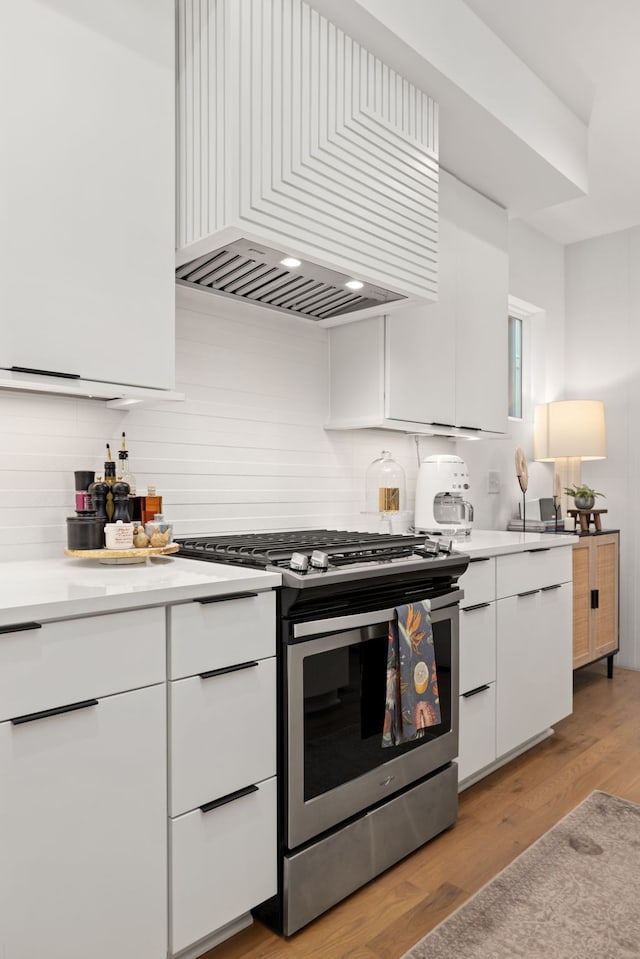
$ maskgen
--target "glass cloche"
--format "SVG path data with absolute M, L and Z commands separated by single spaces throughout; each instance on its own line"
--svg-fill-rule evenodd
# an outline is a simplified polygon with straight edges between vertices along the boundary
M 366 512 L 384 514 L 399 513 L 405 510 L 406 498 L 406 487 L 405 472 L 401 465 L 396 462 L 389 451 L 382 451 L 379 457 L 370 464 L 366 472 Z

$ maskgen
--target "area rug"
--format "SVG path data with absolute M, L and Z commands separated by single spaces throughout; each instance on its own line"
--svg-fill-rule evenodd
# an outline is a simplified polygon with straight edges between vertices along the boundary
M 640 805 L 600 792 L 593 793 L 483 888 L 404 955 L 404 959 L 600 959 L 640 958 Z

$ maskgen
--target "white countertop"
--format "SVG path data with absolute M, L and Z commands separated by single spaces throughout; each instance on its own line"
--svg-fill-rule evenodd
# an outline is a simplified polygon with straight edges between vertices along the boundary
M 173 557 L 149 557 L 145 564 L 127 565 L 105 565 L 96 560 L 67 558 L 1 563 L 0 568 L 0 626 L 29 621 L 68 617 L 184 601 L 231 592 L 271 588 L 281 585 L 281 575 L 252 569 Z
M 579 537 L 572 533 L 546 533 L 479 530 L 474 529 L 470 536 L 454 539 L 454 548 L 457 552 L 466 553 L 472 557 L 479 557 L 492 556 L 543 548 L 554 548 L 570 545 L 578 541 Z

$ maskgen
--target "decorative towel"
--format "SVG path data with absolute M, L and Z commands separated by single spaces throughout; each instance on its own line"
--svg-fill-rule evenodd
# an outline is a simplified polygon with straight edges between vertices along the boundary
M 382 742 L 382 746 L 392 746 L 423 737 L 425 728 L 441 723 L 437 676 L 429 600 L 419 602 L 396 608 L 396 618 L 389 623 L 386 706 Z

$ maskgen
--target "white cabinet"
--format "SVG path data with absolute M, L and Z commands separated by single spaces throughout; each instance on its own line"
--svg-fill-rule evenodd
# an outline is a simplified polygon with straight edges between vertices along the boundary
M 265 782 L 254 784 L 235 794 L 171 820 L 171 885 L 172 917 L 170 950 L 176 953 L 224 926 L 259 903 L 271 897 L 276 892 L 276 781 L 274 776 Z
M 460 581 L 465 594 L 460 611 L 459 781 L 468 785 L 532 744 L 551 726 L 572 712 L 572 546 L 542 547 L 490 557 L 474 558 Z
M 3 191 L 0 260 L 0 368 L 16 367 L 78 376 L 85 380 L 171 389 L 174 382 L 174 0 L 155 0 L 153 4 L 110 3 L 108 18 L 101 4 L 77 4 L 71 13 L 66 4 L 25 0 L 0 6 L 0 55 L 5 77 L 0 94 L 3 134 L 0 169 Z
M 496 716 L 495 712 L 496 652 L 496 612 L 495 591 L 496 559 L 485 557 L 472 560 L 460 583 L 465 593 L 460 612 L 460 692 L 459 715 L 459 781 L 462 782 L 493 762 L 496 757 Z
M 437 303 L 398 310 L 388 317 L 375 317 L 330 329 L 330 428 L 353 428 L 373 426 L 402 429 L 429 426 L 436 432 L 454 428 L 503 433 L 507 425 L 508 303 L 507 212 L 443 172 L 440 185 L 440 262 L 439 297 Z
M 169 756 L 170 836 L 170 951 L 176 953 L 242 919 L 252 908 L 277 892 L 276 843 L 276 706 L 275 595 L 273 591 L 220 596 L 170 608 Z
M 15 670 L 16 688 L 13 707 L 20 705 L 29 712 L 0 722 L 0 916 L 0 954 L 8 959 L 28 959 L 45 954 L 53 959 L 107 959 L 123 953 L 145 959 L 162 959 L 167 949 L 166 810 L 166 701 L 164 683 L 102 697 L 94 695 L 101 684 L 99 655 L 93 671 L 85 657 L 83 668 L 83 689 L 72 690 L 77 702 L 57 698 L 72 691 L 61 682 L 65 654 L 52 652 L 49 658 L 56 705 L 44 693 L 37 704 L 28 688 L 28 677 Z M 144 680 L 155 683 L 157 660 L 164 663 L 164 629 L 156 633 L 157 656 L 152 657 Z M 121 670 L 120 689 L 144 679 L 137 666 Z M 31 634 L 24 632 L 25 658 L 38 665 Z M 90 619 L 54 625 L 72 630 L 81 622 L 86 640 L 90 644 Z M 112 623 L 115 638 L 119 620 L 118 615 L 95 618 Z M 17 633 L 2 637 L 12 643 Z M 53 646 L 62 649 L 52 636 Z
M 513 557 L 497 556 L 497 756 L 506 754 L 572 712 L 572 549 L 568 546 L 541 551 L 524 552 Z

